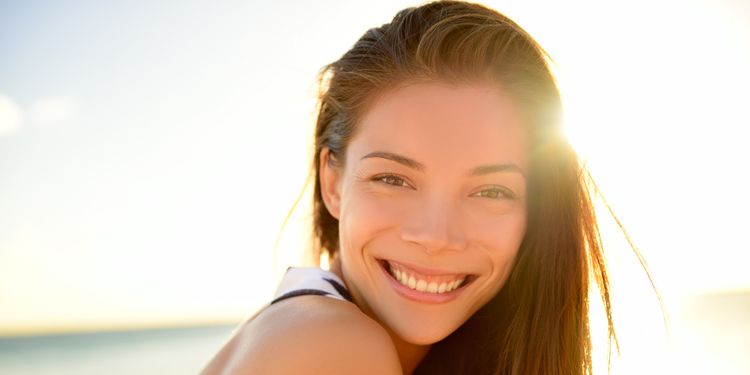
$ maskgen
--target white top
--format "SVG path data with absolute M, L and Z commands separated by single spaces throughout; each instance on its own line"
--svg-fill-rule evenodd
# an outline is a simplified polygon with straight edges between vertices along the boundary
M 291 267 L 290 265 L 281 280 L 274 295 L 274 299 L 271 304 L 284 299 L 300 295 L 321 295 L 345 301 L 353 302 L 352 298 L 345 286 L 344 282 L 335 273 L 316 267 Z

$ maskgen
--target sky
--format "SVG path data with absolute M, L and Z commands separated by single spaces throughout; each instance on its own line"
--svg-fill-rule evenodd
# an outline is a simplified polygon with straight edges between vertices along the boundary
M 303 187 L 310 161 L 315 99 L 315 73 L 325 64 L 338 58 L 369 28 L 388 22 L 397 10 L 420 3 L 404 1 L 170 2 L 25 1 L 0 3 L 0 335 L 117 327 L 237 322 L 268 301 L 287 265 L 300 264 L 309 218 L 304 198 L 280 237 L 276 262 L 273 257 L 275 240 L 286 215 Z M 750 119 L 746 106 L 750 84 L 750 4 L 740 1 L 636 1 L 605 5 L 600 2 L 494 1 L 485 3 L 510 16 L 531 33 L 553 57 L 566 107 L 566 128 L 572 143 L 586 160 L 605 197 L 647 261 L 657 287 L 670 304 L 696 294 L 750 290 L 750 244 L 746 237 L 750 204 L 746 162 L 750 161 L 745 135 Z M 620 305 L 656 302 L 646 277 L 626 242 L 600 206 L 605 246 Z

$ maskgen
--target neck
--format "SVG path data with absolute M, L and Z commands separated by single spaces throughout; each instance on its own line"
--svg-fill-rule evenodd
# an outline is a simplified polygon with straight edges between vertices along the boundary
M 390 328 L 384 326 L 391 338 L 397 351 L 403 372 L 404 375 L 410 375 L 416 368 L 426 355 L 430 348 L 430 345 L 418 345 L 407 342 L 403 340 L 396 334 L 390 330 Z
M 361 310 L 381 325 L 387 331 L 391 338 L 398 355 L 404 375 L 411 375 L 421 361 L 426 355 L 431 345 L 418 345 L 405 341 L 387 326 L 381 323 L 373 313 L 362 308 L 362 304 L 358 304 Z M 341 278 L 350 289 L 351 288 L 344 278 L 339 257 L 336 255 L 330 263 L 329 270 Z M 357 293 L 352 293 L 353 296 Z

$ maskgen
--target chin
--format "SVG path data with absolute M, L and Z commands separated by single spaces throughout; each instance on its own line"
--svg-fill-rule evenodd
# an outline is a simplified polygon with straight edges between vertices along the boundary
M 432 319 L 426 319 L 423 317 L 416 317 L 409 319 L 405 319 L 396 317 L 392 317 L 385 323 L 389 324 L 390 329 L 403 340 L 412 344 L 419 345 L 432 345 L 442 340 L 451 334 L 463 324 L 447 324 L 447 317 L 436 317 Z

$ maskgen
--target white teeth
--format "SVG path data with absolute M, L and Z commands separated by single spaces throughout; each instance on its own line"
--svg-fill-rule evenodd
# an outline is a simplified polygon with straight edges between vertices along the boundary
M 440 284 L 437 291 L 439 292 L 437 293 L 444 293 L 446 290 L 448 286 L 447 283 L 444 282 Z
M 436 282 L 431 282 L 429 283 L 425 280 L 418 279 L 413 275 L 407 275 L 407 273 L 393 268 L 389 262 L 388 267 L 390 272 L 401 284 L 413 289 L 421 292 L 438 293 L 444 293 L 449 292 L 459 287 L 465 281 L 466 277 L 450 282 L 444 282 L 439 284 Z
M 436 282 L 432 282 L 428 284 L 427 291 L 431 293 L 436 293 L 438 288 L 437 284 Z

